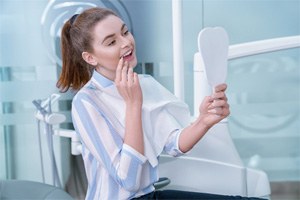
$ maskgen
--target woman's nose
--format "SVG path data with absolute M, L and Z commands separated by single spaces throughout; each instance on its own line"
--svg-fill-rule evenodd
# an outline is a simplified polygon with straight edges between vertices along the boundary
M 121 47 L 124 48 L 128 46 L 131 42 L 129 38 L 125 37 L 122 37 L 122 41 L 120 42 L 122 42 Z

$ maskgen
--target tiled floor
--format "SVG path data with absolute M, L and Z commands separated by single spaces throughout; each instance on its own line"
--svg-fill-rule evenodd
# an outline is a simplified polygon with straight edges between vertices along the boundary
M 271 200 L 300 200 L 300 182 L 272 182 L 271 185 Z

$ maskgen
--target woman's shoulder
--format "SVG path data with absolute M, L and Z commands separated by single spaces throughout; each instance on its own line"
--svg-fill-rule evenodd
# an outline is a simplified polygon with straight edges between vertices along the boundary
M 73 98 L 72 102 L 74 103 L 75 102 L 81 101 L 85 99 L 88 100 L 86 99 L 91 99 L 93 89 L 94 90 L 96 90 L 96 87 L 92 84 L 90 83 L 92 82 L 89 82 L 83 86 L 75 95 Z

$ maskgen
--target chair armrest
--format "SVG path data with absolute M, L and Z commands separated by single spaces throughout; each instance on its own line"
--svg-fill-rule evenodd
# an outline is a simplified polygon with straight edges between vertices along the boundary
M 166 186 L 171 182 L 169 178 L 165 177 L 161 177 L 157 182 L 153 184 L 156 190 L 160 189 Z

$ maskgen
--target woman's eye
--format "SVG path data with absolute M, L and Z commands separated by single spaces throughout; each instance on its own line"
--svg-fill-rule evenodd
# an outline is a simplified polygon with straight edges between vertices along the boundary
M 110 46 L 112 45 L 115 44 L 115 40 L 112 41 L 107 45 Z
M 129 30 L 127 30 L 122 34 L 127 35 L 129 32 Z

